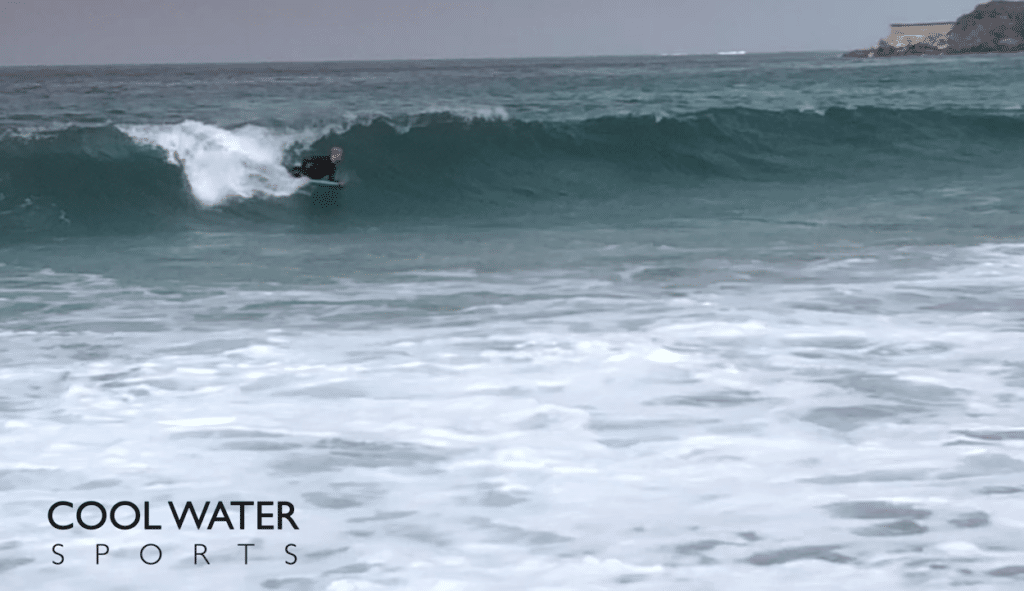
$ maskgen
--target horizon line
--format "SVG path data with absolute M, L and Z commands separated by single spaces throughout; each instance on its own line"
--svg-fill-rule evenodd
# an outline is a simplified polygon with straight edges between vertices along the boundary
M 299 64 L 360 63 L 419 62 L 516 60 L 587 59 L 645 57 L 697 57 L 704 56 L 727 57 L 743 57 L 743 55 L 721 56 L 718 51 L 709 53 L 662 53 L 569 55 L 498 57 L 435 57 L 413 58 L 385 58 L 289 61 L 251 61 L 169 62 L 104 63 L 64 64 L 20 64 L 0 65 L 0 69 L 7 68 L 60 68 L 105 67 L 170 66 L 242 65 Z M 789 50 L 766 52 L 745 51 L 745 56 L 805 53 L 841 53 L 849 50 L 832 49 L 828 50 Z

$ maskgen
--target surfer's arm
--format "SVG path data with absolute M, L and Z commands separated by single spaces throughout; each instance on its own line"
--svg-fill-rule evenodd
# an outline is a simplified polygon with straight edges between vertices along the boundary
M 300 178 L 303 176 L 308 176 L 309 169 L 310 165 L 310 160 L 305 158 L 300 165 L 291 167 L 289 171 L 292 176 L 296 178 Z

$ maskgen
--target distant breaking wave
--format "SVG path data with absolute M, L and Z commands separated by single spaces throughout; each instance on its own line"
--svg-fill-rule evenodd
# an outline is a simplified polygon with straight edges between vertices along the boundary
M 171 228 L 198 215 L 230 214 L 259 205 L 259 219 L 276 219 L 312 190 L 288 174 L 285 167 L 312 153 L 325 153 L 332 144 L 346 148 L 343 170 L 350 180 L 343 195 L 349 215 L 382 217 L 470 215 L 487 217 L 539 207 L 559 208 L 559 203 L 618 198 L 658 187 L 683 200 L 715 182 L 831 182 L 900 177 L 984 174 L 986 170 L 1016 170 L 1024 144 L 1024 120 L 1014 116 L 937 110 L 920 111 L 873 108 L 773 112 L 734 108 L 674 117 L 628 116 L 557 122 L 521 121 L 500 113 L 484 117 L 443 112 L 423 114 L 401 121 L 381 117 L 325 129 L 293 130 L 247 126 L 230 130 L 192 121 L 166 125 L 79 127 L 25 136 L 0 136 L 0 239 L 45 235 L 148 231 Z

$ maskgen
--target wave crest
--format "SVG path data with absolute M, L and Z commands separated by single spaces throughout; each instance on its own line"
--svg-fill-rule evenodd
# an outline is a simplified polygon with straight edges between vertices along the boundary
M 231 215 L 259 210 L 258 219 L 294 220 L 296 200 L 317 190 L 288 175 L 287 168 L 310 154 L 326 154 L 333 144 L 346 148 L 341 172 L 350 178 L 342 199 L 347 217 L 500 216 L 512 213 L 559 211 L 581 202 L 673 199 L 675 203 L 721 182 L 834 185 L 841 182 L 880 182 L 889 188 L 927 178 L 970 178 L 1016 170 L 1024 144 L 1024 120 L 1014 114 L 870 108 L 779 112 L 735 108 L 710 110 L 690 115 L 611 116 L 579 121 L 523 121 L 497 111 L 437 111 L 397 119 L 380 117 L 297 131 L 249 126 L 229 130 L 195 121 L 161 125 L 106 126 L 0 137 L 0 237 L 46 233 L 137 231 L 171 225 L 203 209 Z
M 119 129 L 140 144 L 159 147 L 166 153 L 168 164 L 175 164 L 183 168 L 193 195 L 203 206 L 213 206 L 223 203 L 233 196 L 253 197 L 258 195 L 282 197 L 292 194 L 302 186 L 303 182 L 290 176 L 281 164 L 287 149 L 303 139 L 295 134 L 281 133 L 251 125 L 232 130 L 227 130 L 195 120 L 171 125 L 146 125 L 124 126 Z

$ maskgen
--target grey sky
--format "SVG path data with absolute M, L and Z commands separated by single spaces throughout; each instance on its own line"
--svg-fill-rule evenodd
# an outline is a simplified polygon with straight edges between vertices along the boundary
M 360 0 L 0 0 L 0 65 L 309 61 L 428 58 L 555 56 L 697 53 L 737 50 L 756 52 L 851 49 L 866 47 L 888 34 L 889 22 L 949 21 L 972 9 L 976 2 L 945 0 Z

